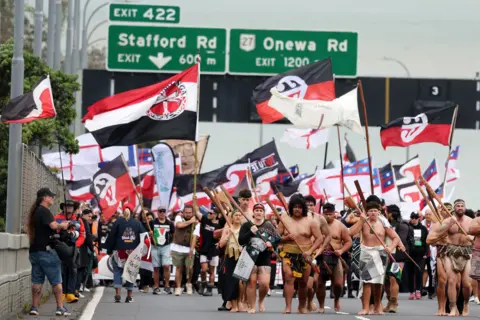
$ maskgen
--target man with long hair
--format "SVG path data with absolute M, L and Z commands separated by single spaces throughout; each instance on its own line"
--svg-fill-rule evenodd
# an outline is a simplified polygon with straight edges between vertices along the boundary
M 37 193 L 37 198 L 30 210 L 27 219 L 27 232 L 30 242 L 29 257 L 32 267 L 31 271 L 32 289 L 32 305 L 29 314 L 39 316 L 38 308 L 42 291 L 42 287 L 46 277 L 51 284 L 57 305 L 56 315 L 70 316 L 70 312 L 63 306 L 62 289 L 61 262 L 56 252 L 51 246 L 53 241 L 52 237 L 56 230 L 66 230 L 69 226 L 68 222 L 57 223 L 49 209 L 54 202 L 55 194 L 48 188 L 41 188 Z
M 289 204 L 288 214 L 278 226 L 278 232 L 282 236 L 283 250 L 280 254 L 282 261 L 285 278 L 284 285 L 284 293 L 286 306 L 284 313 L 291 313 L 295 279 L 298 279 L 298 298 L 299 302 L 298 313 L 308 313 L 307 304 L 307 286 L 311 270 L 310 264 L 312 263 L 315 250 L 320 246 L 323 239 L 318 221 L 309 216 L 307 205 L 302 195 L 295 195 L 291 197 Z M 288 233 L 287 228 L 290 232 L 292 233 Z M 314 240 L 312 243 L 312 236 Z

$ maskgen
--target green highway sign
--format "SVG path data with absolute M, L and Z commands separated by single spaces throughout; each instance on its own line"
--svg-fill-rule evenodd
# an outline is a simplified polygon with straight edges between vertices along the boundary
M 201 73 L 209 73 L 224 74 L 226 70 L 226 57 L 227 35 L 226 29 L 214 28 L 195 28 L 173 27 L 118 25 L 110 25 L 108 31 L 108 49 L 106 66 L 108 71 L 151 72 L 181 72 L 196 62 L 196 54 L 200 53 L 202 63 L 201 68 Z
M 356 76 L 357 70 L 358 34 L 354 32 L 331 32 L 309 31 L 265 30 L 233 29 L 230 32 L 229 59 L 229 73 L 233 74 L 256 75 L 269 75 L 276 74 L 330 57 L 332 57 L 333 73 L 338 76 Z
M 180 23 L 180 7 L 176 6 L 165 6 L 149 5 L 131 4 L 111 3 L 109 7 L 109 22 L 121 22 L 144 23 Z

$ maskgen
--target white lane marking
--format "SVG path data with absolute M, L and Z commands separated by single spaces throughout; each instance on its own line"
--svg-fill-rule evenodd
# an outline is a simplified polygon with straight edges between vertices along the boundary
M 358 320 L 369 320 L 371 319 L 364 317 L 360 316 L 356 316 L 354 317 Z
M 82 314 L 79 320 L 92 320 L 94 315 L 95 310 L 101 299 L 103 295 L 105 288 L 105 287 L 101 286 L 103 287 L 96 287 L 92 299 L 87 305 Z
M 345 312 L 337 311 L 336 314 L 343 315 L 349 315 L 349 313 Z

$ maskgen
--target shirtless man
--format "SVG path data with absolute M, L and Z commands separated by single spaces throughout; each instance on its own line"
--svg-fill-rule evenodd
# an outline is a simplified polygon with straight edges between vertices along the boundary
M 282 221 L 278 226 L 278 233 L 282 236 L 283 250 L 280 254 L 282 258 L 282 262 L 284 274 L 284 292 L 286 307 L 283 313 L 287 314 L 291 313 L 295 279 L 298 278 L 298 298 L 299 300 L 298 313 L 308 313 L 307 304 L 307 285 L 311 270 L 312 256 L 315 251 L 320 245 L 323 238 L 320 231 L 320 227 L 317 221 L 308 216 L 308 210 L 303 196 L 299 195 L 294 195 L 290 198 L 288 215 L 283 215 Z M 316 240 L 312 244 L 312 235 Z M 291 233 L 287 233 L 287 228 Z
M 443 262 L 447 277 L 448 289 L 448 295 L 450 310 L 449 316 L 458 316 L 459 314 L 456 303 L 458 294 L 458 289 L 460 285 L 459 279 L 463 286 L 464 306 L 462 316 L 468 316 L 469 312 L 469 300 L 471 293 L 471 285 L 470 276 L 471 264 L 470 257 L 472 250 L 473 237 L 464 234 L 455 222 L 457 221 L 465 231 L 469 230 L 472 219 L 464 215 L 466 210 L 464 201 L 458 198 L 454 203 L 454 216 L 444 219 L 438 230 L 437 236 L 440 238 L 445 235 L 448 235 Z
M 473 280 L 476 280 L 480 288 L 480 217 L 476 217 L 472 222 L 468 231 L 468 235 L 469 234 L 475 237 L 475 241 L 473 247 L 473 252 L 471 265 L 472 267 L 471 273 L 470 275 Z
M 340 260 L 343 253 L 347 252 L 352 247 L 352 240 L 345 225 L 335 218 L 335 209 L 334 205 L 328 203 L 324 205 L 323 213 L 328 225 L 331 236 L 331 240 L 329 244 L 327 244 L 326 249 L 323 253 L 323 261 L 328 265 L 332 272 L 331 279 L 334 295 L 334 311 L 336 312 L 340 311 L 340 297 L 343 289 L 344 281 L 344 273 L 343 266 Z M 319 302 L 319 312 L 324 312 L 326 291 L 326 282 L 329 276 L 321 264 L 321 273 L 318 280 L 317 295 Z
M 440 222 L 432 220 L 430 229 L 429 233 L 427 237 L 427 244 L 435 246 L 437 251 L 436 258 L 437 287 L 437 299 L 438 309 L 435 315 L 440 316 L 446 316 L 446 293 L 447 277 L 443 261 L 445 257 L 446 246 L 448 243 L 448 234 L 443 234 L 440 238 L 439 232 L 442 225 Z M 444 210 L 440 210 L 440 215 L 444 218 L 442 219 L 448 218 L 451 216 L 449 212 Z M 431 212 L 429 209 L 427 212 Z
M 312 312 L 317 310 L 317 306 L 313 301 L 315 294 L 315 290 L 313 289 L 317 287 L 318 274 L 316 275 L 312 267 L 311 271 L 307 286 L 307 307 L 308 311 Z M 312 218 L 317 219 L 318 213 L 315 212 L 316 200 L 312 195 L 307 195 L 305 198 L 305 202 L 306 202 L 309 214 Z M 312 238 L 312 242 L 316 240 Z
M 360 273 L 363 284 L 362 309 L 358 314 L 360 315 L 373 314 L 383 314 L 381 303 L 382 287 L 385 277 L 388 256 L 399 244 L 399 238 L 391 227 L 384 224 L 379 217 L 381 211 L 381 207 L 378 203 L 370 202 L 366 206 L 366 215 L 362 212 L 362 219 L 349 229 L 349 234 L 352 236 L 361 231 L 362 239 L 360 258 Z M 382 244 L 385 242 L 387 235 L 392 241 L 386 252 Z M 374 308 L 371 313 L 369 308 L 372 289 L 374 298 Z M 373 230 L 372 231 L 365 221 L 367 218 Z M 377 239 L 374 233 L 376 233 L 382 242 Z

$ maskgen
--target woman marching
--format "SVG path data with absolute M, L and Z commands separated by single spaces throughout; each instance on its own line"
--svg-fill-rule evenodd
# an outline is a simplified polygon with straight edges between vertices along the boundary
M 259 312 L 265 312 L 264 301 L 269 289 L 271 266 L 271 256 L 281 239 L 275 228 L 270 221 L 265 220 L 265 207 L 260 203 L 256 203 L 253 208 L 253 222 L 249 221 L 243 224 L 240 230 L 239 237 L 239 244 L 245 246 L 244 250 L 250 247 L 254 248 L 260 252 L 256 260 L 247 285 L 247 291 L 248 313 L 253 314 L 256 308 L 256 300 L 257 280 L 259 285 L 259 297 L 258 302 Z
M 221 238 L 219 242 L 219 248 L 225 248 L 225 260 L 224 264 L 226 280 L 222 289 L 222 297 L 224 301 L 229 301 L 232 305 L 230 312 L 238 312 L 240 307 L 239 290 L 240 288 L 238 279 L 232 276 L 234 271 L 241 251 L 241 248 L 238 243 L 238 239 L 242 220 L 242 215 L 239 211 L 235 211 L 232 216 L 232 229 L 227 225 L 224 226 Z

